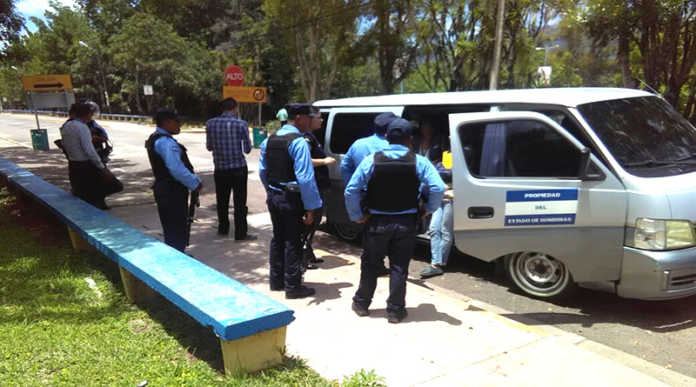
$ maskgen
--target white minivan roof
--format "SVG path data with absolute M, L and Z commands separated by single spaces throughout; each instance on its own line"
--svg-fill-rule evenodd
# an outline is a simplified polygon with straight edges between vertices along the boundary
M 338 107 L 392 106 L 435 105 L 486 104 L 520 103 L 560 105 L 570 107 L 575 107 L 582 104 L 600 101 L 636 97 L 652 96 L 652 94 L 640 90 L 619 88 L 549 88 L 519 89 L 484 91 L 444 92 L 438 93 L 399 94 L 363 97 L 358 97 L 316 101 L 313 105 L 319 108 Z

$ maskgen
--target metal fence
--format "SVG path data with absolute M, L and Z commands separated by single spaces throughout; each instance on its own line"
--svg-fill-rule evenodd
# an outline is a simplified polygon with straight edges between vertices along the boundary
M 99 116 L 100 119 L 105 119 L 121 121 L 152 121 L 152 116 L 141 115 L 113 114 L 101 113 Z M 69 114 L 65 111 L 38 110 L 37 113 L 43 115 L 55 116 L 62 117 L 67 117 Z M 34 114 L 34 111 L 27 109 L 5 109 L 2 111 L 11 113 L 30 114 Z

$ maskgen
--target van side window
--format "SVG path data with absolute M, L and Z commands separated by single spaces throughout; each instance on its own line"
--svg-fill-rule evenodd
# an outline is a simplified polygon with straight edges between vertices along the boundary
M 373 113 L 339 113 L 334 116 L 331 132 L 330 147 L 331 152 L 337 154 L 345 154 L 353 142 L 360 138 L 367 137 L 373 134 L 374 122 L 375 117 L 381 112 L 375 112 Z
M 544 123 L 532 120 L 519 120 L 465 125 L 460 128 L 460 136 L 465 154 L 465 158 L 470 171 L 474 176 L 485 177 L 578 177 L 580 162 L 580 152 L 575 146 L 555 130 Z

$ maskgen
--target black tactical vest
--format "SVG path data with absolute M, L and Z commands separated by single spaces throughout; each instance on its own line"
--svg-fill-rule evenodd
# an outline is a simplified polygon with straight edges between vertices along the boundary
M 155 150 L 155 142 L 161 137 L 165 137 L 174 138 L 169 134 L 158 133 L 154 132 L 145 143 L 145 146 L 155 179 L 155 185 L 168 184 L 174 184 L 186 188 L 186 187 L 175 179 L 174 178 L 169 171 L 163 159 Z M 181 160 L 186 168 L 192 173 L 194 173 L 193 167 L 187 155 L 187 151 L 185 147 L 174 140 L 181 149 Z
M 377 152 L 374 156 L 374 167 L 372 175 L 368 184 L 367 195 L 367 205 L 371 209 L 388 212 L 398 212 L 418 208 L 418 202 L 420 182 L 417 175 L 416 164 L 416 155 L 410 151 L 400 158 L 392 159 L 388 158 L 383 152 Z
M 265 160 L 267 172 L 267 178 L 268 184 L 279 188 L 281 183 L 286 183 L 297 180 L 294 171 L 294 161 L 291 157 L 289 151 L 290 144 L 296 139 L 303 136 L 296 133 L 291 133 L 284 135 L 271 135 L 268 140 L 266 146 Z

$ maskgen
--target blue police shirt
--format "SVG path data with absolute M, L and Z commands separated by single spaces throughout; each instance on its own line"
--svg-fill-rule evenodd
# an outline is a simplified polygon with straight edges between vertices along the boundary
M 350 147 L 348 151 L 342 160 L 340 165 L 340 169 L 344 185 L 347 185 L 349 180 L 360 163 L 369 155 L 385 149 L 389 147 L 389 143 L 384 136 L 379 135 L 375 133 L 371 136 L 356 140 Z
M 364 216 L 361 206 L 361 202 L 366 198 L 368 184 L 374 170 L 374 155 L 365 158 L 359 165 L 349 181 L 344 191 L 346 208 L 349 216 L 352 221 L 361 220 Z M 425 204 L 425 210 L 429 213 L 434 212 L 438 207 L 442 199 L 446 187 L 438 172 L 429 160 L 422 156 L 416 154 L 416 166 L 417 176 L 421 184 L 419 190 L 421 197 L 427 194 L 427 201 Z M 402 145 L 394 144 L 390 144 L 387 149 L 381 150 L 388 158 L 393 159 L 402 157 L 410 150 Z M 386 212 L 369 209 L 370 214 L 387 214 L 394 215 L 416 213 L 417 209 L 413 208 L 404 211 L 396 212 Z
M 294 184 L 298 186 L 305 210 L 315 210 L 323 205 L 315 180 L 309 145 L 304 137 L 300 136 L 291 142 L 288 149 L 290 157 L 294 160 L 294 170 L 297 180 L 292 182 L 288 182 L 289 185 Z M 268 139 L 262 141 L 259 162 L 259 174 L 264 187 L 268 190 L 279 190 L 280 187 L 273 187 L 268 185 L 266 178 L 267 169 L 265 161 L 266 147 Z M 299 130 L 292 125 L 288 124 L 278 130 L 276 134 L 281 136 L 292 133 L 301 134 Z
M 179 145 L 166 130 L 158 127 L 155 132 L 166 135 L 157 139 L 154 144 L 154 149 L 162 158 L 166 166 L 173 178 L 185 186 L 190 190 L 195 190 L 199 185 L 201 181 L 197 176 L 189 171 L 181 160 L 181 149 Z

